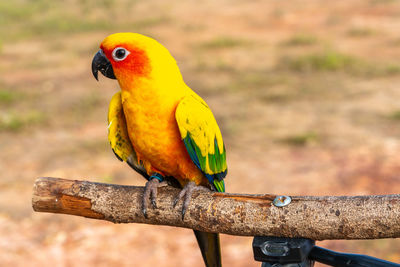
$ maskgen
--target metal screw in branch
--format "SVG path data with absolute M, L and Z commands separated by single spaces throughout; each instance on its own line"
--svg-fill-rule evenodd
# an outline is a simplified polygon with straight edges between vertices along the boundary
M 291 204 L 291 197 L 289 196 L 278 196 L 272 201 L 274 202 L 272 202 L 274 206 L 278 207 L 282 207 L 287 206 L 290 202 Z

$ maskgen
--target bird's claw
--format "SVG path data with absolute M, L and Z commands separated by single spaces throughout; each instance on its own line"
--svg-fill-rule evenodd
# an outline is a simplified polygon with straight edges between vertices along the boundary
M 142 211 L 145 218 L 148 218 L 148 215 L 147 210 L 149 206 L 149 200 L 154 208 L 157 208 L 157 201 L 156 203 L 157 197 L 157 191 L 158 187 L 160 187 L 166 185 L 166 182 L 160 182 L 158 179 L 154 178 L 148 181 L 145 186 L 142 202 L 143 202 Z
M 153 208 L 157 208 L 156 199 L 155 200 L 153 196 L 151 200 L 151 201 Z
M 173 208 L 175 208 L 180 199 L 179 196 L 175 198 L 173 204 Z
M 186 184 L 175 199 L 173 203 L 173 207 L 175 208 L 180 199 L 184 198 L 183 199 L 183 202 L 181 214 L 182 214 L 182 220 L 184 220 L 184 217 L 190 203 L 192 195 L 194 191 L 200 191 L 204 190 L 209 191 L 209 189 L 203 186 L 199 186 L 197 185 L 193 182 L 190 182 Z

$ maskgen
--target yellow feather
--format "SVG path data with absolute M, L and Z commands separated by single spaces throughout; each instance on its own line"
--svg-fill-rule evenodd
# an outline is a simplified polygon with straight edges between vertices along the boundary
M 133 148 L 129 139 L 127 130 L 125 117 L 122 109 L 121 96 L 121 92 L 117 92 L 112 98 L 109 105 L 108 120 L 108 138 L 111 146 L 116 155 L 123 161 L 127 161 L 129 157 L 134 153 Z

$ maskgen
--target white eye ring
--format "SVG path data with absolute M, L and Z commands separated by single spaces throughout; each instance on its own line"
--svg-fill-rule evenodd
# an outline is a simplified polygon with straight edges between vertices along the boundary
M 115 61 L 121 61 L 125 59 L 130 53 L 128 50 L 122 47 L 118 47 L 114 49 L 112 53 L 112 56 Z

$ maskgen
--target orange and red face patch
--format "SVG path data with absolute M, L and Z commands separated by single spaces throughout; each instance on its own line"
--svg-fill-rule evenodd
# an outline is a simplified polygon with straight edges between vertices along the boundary
M 110 48 L 106 48 L 101 45 L 100 47 L 103 51 L 105 55 L 112 65 L 115 73 L 124 73 L 136 76 L 147 76 L 151 70 L 150 61 L 145 51 L 141 49 L 136 47 L 132 47 L 132 45 L 122 43 Z M 118 47 L 123 47 L 131 53 L 123 60 L 119 61 L 115 61 L 112 56 L 112 51 Z

